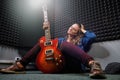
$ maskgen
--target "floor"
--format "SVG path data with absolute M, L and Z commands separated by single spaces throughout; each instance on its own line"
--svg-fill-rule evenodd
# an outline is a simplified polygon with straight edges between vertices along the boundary
M 99 80 L 97 79 L 90 79 L 87 73 L 86 74 L 76 73 L 72 73 L 58 74 L 44 74 L 39 71 L 26 71 L 26 74 L 4 74 L 0 73 L 0 80 Z M 107 79 L 98 79 L 101 80 L 120 80 L 120 75 L 119 74 L 115 75 L 108 75 L 107 73 L 106 77 L 107 75 Z

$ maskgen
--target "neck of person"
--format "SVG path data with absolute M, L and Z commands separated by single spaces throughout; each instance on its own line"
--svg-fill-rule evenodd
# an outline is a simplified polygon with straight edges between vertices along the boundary
M 75 37 L 75 35 L 69 35 L 68 33 L 67 38 L 67 42 L 71 42 Z

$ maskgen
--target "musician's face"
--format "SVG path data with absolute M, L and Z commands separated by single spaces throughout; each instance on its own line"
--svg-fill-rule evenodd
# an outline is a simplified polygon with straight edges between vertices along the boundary
M 78 24 L 72 24 L 74 25 L 70 26 L 67 32 L 68 35 L 74 35 L 72 36 L 77 35 L 78 32 L 80 28 L 79 28 Z

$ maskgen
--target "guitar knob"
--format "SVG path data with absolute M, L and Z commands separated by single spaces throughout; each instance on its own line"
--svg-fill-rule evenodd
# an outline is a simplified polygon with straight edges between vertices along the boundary
M 58 56 L 61 57 L 61 55 Z
M 62 61 L 63 60 L 58 61 L 61 63 Z
M 57 66 L 60 64 L 56 63 Z
M 59 58 L 55 58 L 56 62 L 58 59 Z

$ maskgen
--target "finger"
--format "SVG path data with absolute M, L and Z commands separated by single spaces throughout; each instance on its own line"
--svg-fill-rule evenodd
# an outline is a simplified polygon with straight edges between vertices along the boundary
M 84 29 L 84 25 L 82 24 L 81 23 L 81 28 Z

